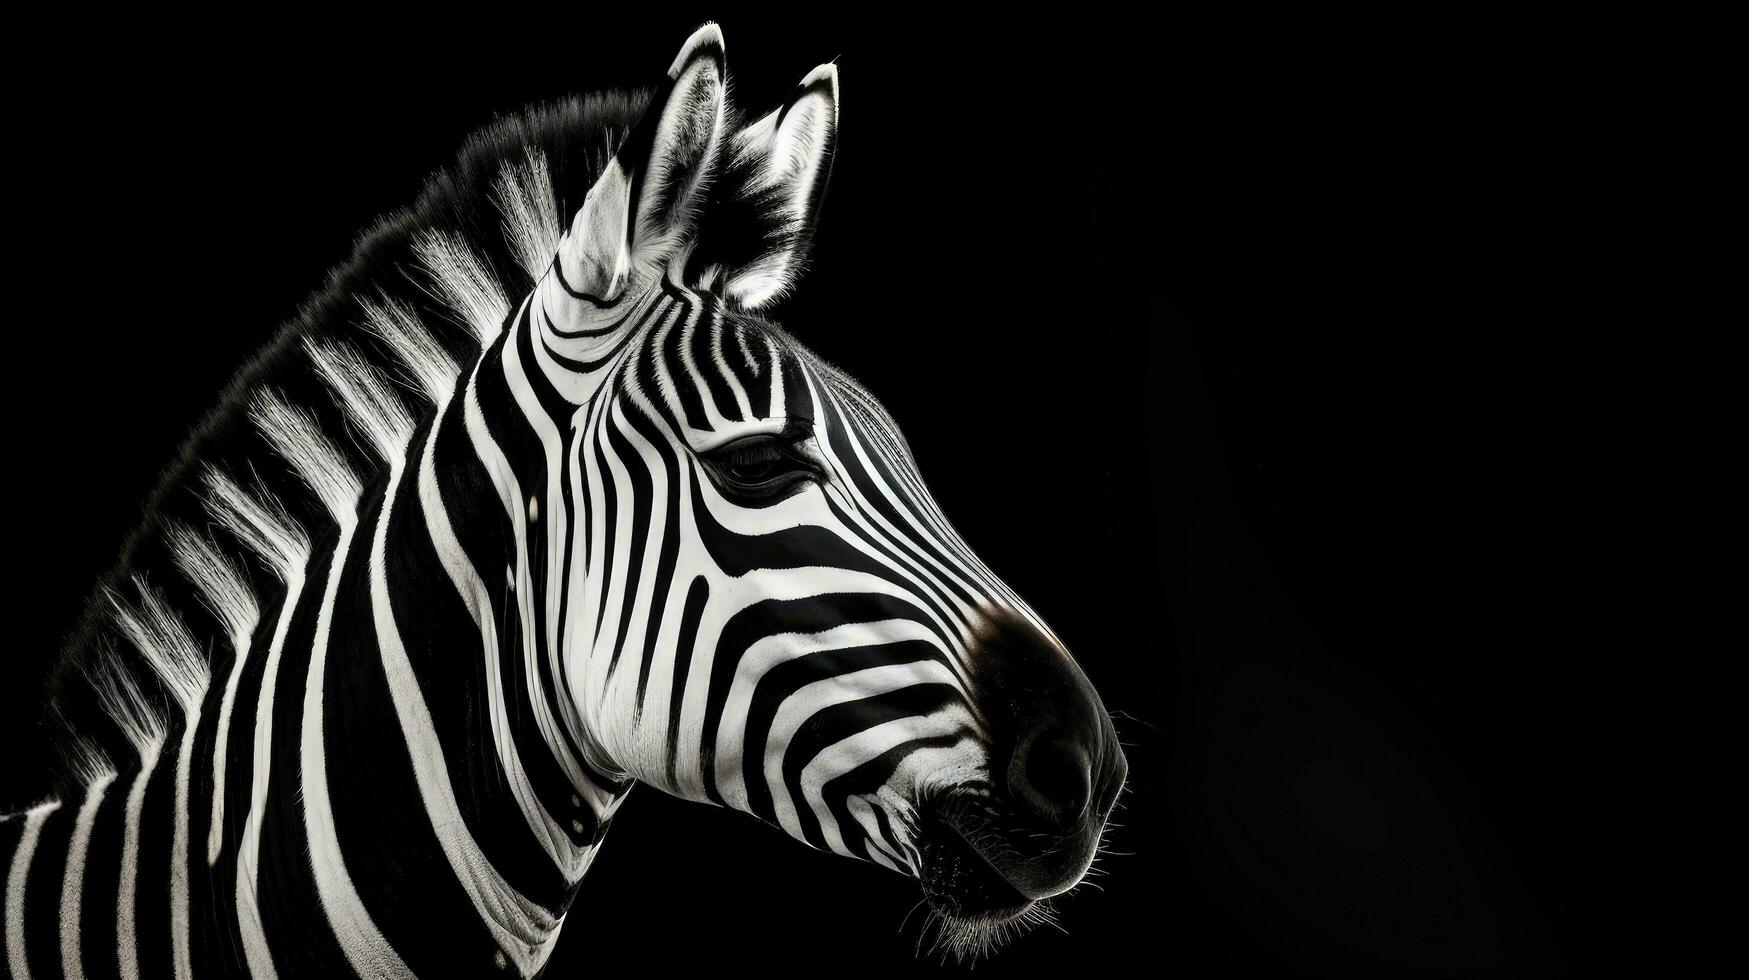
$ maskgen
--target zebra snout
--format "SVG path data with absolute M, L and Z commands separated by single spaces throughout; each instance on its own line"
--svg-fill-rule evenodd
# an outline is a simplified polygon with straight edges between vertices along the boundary
M 997 621 L 980 634 L 975 678 L 976 696 L 991 735 L 991 796 L 986 799 L 981 850 L 1018 891 L 1032 900 L 1052 896 L 1073 887 L 1091 864 L 1111 808 L 1127 774 L 1127 764 L 1102 701 L 1082 671 L 1055 641 L 1030 624 L 1016 618 Z
M 1052 720 L 1017 740 L 1006 769 L 1007 821 L 1012 859 L 1004 869 L 1011 883 L 1028 898 L 1039 899 L 1062 893 L 1077 884 L 1090 866 L 1100 843 L 1106 820 L 1127 773 L 1127 764 L 1107 726 L 1081 730 Z

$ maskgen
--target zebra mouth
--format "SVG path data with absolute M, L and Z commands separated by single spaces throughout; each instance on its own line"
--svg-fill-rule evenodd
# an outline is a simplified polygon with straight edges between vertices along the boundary
M 1001 852 L 1003 845 L 988 832 L 964 833 L 953 820 L 937 816 L 926 823 L 920 836 L 920 878 L 925 898 L 932 910 L 918 938 L 918 955 L 927 950 L 969 965 L 1041 924 L 1055 922 L 1049 903 L 1029 899 L 999 867 L 996 860 L 974 841 Z
M 937 912 L 951 919 L 999 926 L 1022 916 L 1033 904 L 999 869 L 993 861 L 948 820 L 937 818 L 929 821 L 922 834 L 920 879 L 925 897 Z

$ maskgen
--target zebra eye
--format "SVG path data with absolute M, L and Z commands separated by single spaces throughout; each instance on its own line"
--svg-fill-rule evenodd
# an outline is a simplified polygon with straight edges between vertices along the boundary
M 708 470 L 719 487 L 732 498 L 751 503 L 775 500 L 800 484 L 818 477 L 821 469 L 800 449 L 800 441 L 778 436 L 759 436 L 733 443 L 703 455 Z

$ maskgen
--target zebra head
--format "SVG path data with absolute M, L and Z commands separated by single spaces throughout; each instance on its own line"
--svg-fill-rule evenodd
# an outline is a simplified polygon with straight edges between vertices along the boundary
M 743 810 L 814 846 L 916 875 L 931 903 L 966 944 L 1043 913 L 1039 903 L 1074 886 L 1089 867 L 1127 766 L 1099 697 L 1046 623 L 979 560 L 933 503 L 904 437 L 873 395 L 761 315 L 797 278 L 834 154 L 839 101 L 835 66 L 815 68 L 780 109 L 742 127 L 726 106 L 723 38 L 709 25 L 688 40 L 646 113 L 607 164 L 564 234 L 548 272 L 513 315 L 503 355 L 527 405 L 547 408 L 561 452 L 547 499 L 528 502 L 550 559 L 567 568 L 547 607 L 566 609 L 559 640 L 579 742 L 595 767 L 681 796 Z

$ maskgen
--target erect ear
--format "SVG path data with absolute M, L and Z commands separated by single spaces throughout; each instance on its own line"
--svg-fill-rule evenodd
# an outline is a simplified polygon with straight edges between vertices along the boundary
M 760 213 L 764 240 L 760 254 L 726 273 L 725 292 L 743 308 L 755 309 L 777 299 L 793 285 L 801 270 L 827 184 L 835 148 L 839 106 L 837 66 L 826 63 L 806 75 L 783 107 L 742 130 L 734 139 L 734 166 L 748 174 L 738 193 Z
M 726 81 L 723 37 L 715 24 L 705 24 L 690 37 L 668 71 L 668 81 L 603 170 L 561 242 L 556 267 L 570 296 L 600 306 L 620 299 L 630 281 L 661 264 L 687 238 L 700 192 L 716 163 L 722 138 Z

